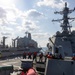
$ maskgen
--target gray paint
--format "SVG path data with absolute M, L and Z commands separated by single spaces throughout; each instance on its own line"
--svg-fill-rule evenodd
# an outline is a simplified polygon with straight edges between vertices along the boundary
M 75 61 L 71 60 L 65 60 L 51 59 L 47 59 L 46 67 L 45 71 L 45 75 L 75 75 L 75 70 L 74 72 L 75 68 Z

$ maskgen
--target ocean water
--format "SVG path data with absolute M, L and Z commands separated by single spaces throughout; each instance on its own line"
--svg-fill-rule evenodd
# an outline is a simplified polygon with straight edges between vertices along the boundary
M 39 51 L 44 53 L 49 49 L 47 47 L 42 47 L 42 49 L 43 50 Z

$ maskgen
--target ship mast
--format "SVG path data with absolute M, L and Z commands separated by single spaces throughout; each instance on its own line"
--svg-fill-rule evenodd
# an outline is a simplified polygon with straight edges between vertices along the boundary
M 54 12 L 55 14 L 59 14 L 63 15 L 63 18 L 62 19 L 52 20 L 53 21 L 60 21 L 58 22 L 62 21 L 61 28 L 62 26 L 62 33 L 67 34 L 71 33 L 71 27 L 73 27 L 69 24 L 69 20 L 74 20 L 75 18 L 70 18 L 68 15 L 74 11 L 75 11 L 75 8 L 71 10 L 69 10 L 68 6 L 67 8 L 67 3 L 65 1 L 65 6 L 63 10 L 64 11 L 57 12 L 59 11 Z

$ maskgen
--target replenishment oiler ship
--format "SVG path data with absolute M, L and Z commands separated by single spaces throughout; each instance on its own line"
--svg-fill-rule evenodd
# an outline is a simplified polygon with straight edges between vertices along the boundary
M 4 58 L 13 57 L 22 56 L 22 55 L 25 51 L 26 53 L 31 52 L 29 53 L 37 52 L 37 53 L 43 48 L 39 48 L 38 45 L 38 43 L 32 39 L 31 34 L 32 33 L 26 32 L 26 36 L 22 37 L 18 38 L 20 37 L 18 37 L 14 39 L 12 39 L 12 47 L 9 47 L 5 45 L 5 41 L 7 37 L 3 37 L 3 40 L 0 45 L 0 58 Z

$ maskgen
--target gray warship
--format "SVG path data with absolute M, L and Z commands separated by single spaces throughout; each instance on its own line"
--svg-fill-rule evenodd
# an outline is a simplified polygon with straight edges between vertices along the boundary
M 63 16 L 63 18 L 61 19 L 53 20 L 51 21 L 56 21 L 61 22 L 62 32 L 58 31 L 56 33 L 54 36 L 49 38 L 49 43 L 47 45 L 50 52 L 52 52 L 52 54 L 54 54 L 58 51 L 56 51 L 58 47 L 59 51 L 59 54 L 62 54 L 64 56 L 72 56 L 73 54 L 74 52 L 75 54 L 75 31 L 71 31 L 71 27 L 72 27 L 69 22 L 69 20 L 75 21 L 74 20 L 75 18 L 70 18 L 68 15 L 72 13 L 74 10 L 75 12 L 75 7 L 73 10 L 69 10 L 68 6 L 67 8 L 67 3 L 65 3 L 65 7 L 64 7 L 63 11 L 57 12 L 57 11 L 53 13 L 58 14 L 64 15 Z
M 32 39 L 31 34 L 32 33 L 26 32 L 24 33 L 27 34 L 23 37 L 18 37 L 14 39 L 12 39 L 12 46 L 10 47 L 7 46 L 9 45 L 5 45 L 5 42 L 7 37 L 4 36 L 2 41 L 0 45 L 0 58 L 4 58 L 13 57 L 22 56 L 22 55 L 25 51 L 26 53 L 31 52 L 31 53 L 36 52 L 38 53 L 42 48 L 40 48 L 38 47 L 38 43 Z
M 57 12 L 59 11 L 54 12 L 55 14 L 59 14 L 63 15 L 63 18 L 62 19 L 52 20 L 53 22 L 56 21 L 61 22 L 62 32 L 58 31 L 57 31 L 55 35 L 49 38 L 49 43 L 47 45 L 49 52 L 56 58 L 48 59 L 47 59 L 45 71 L 45 75 L 75 75 L 75 59 L 73 59 L 75 56 L 74 57 L 75 51 L 75 30 L 73 31 L 71 31 L 71 27 L 73 26 L 70 25 L 70 21 L 74 21 L 75 18 L 70 18 L 69 15 L 70 14 L 74 11 L 75 11 L 75 8 L 71 10 L 67 7 L 67 3 L 65 3 L 65 7 L 64 7 L 63 11 Z M 61 54 L 62 59 L 58 58 L 60 57 Z

